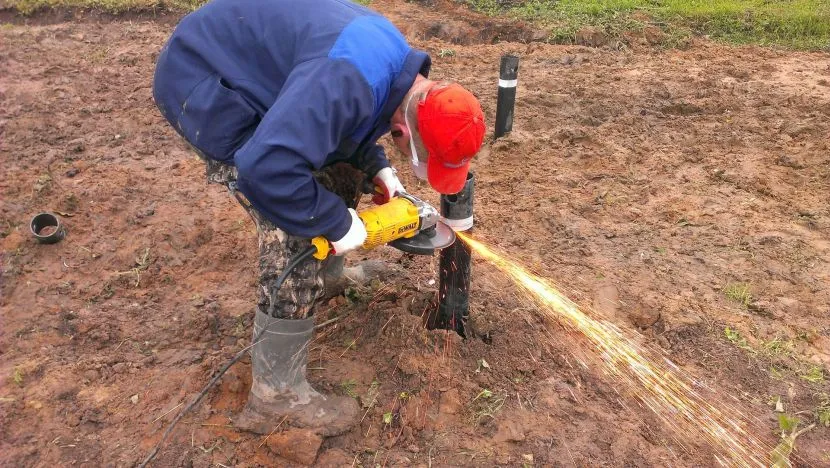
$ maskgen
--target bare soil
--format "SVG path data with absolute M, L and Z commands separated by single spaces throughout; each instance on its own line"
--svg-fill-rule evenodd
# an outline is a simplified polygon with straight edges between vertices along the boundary
M 816 421 L 823 394 L 830 394 L 830 205 L 830 55 L 694 42 L 687 50 L 655 50 L 642 38 L 601 48 L 501 41 L 499 35 L 469 32 L 500 23 L 459 12 L 454 6 L 384 1 L 373 4 L 399 24 L 415 45 L 434 53 L 433 76 L 458 80 L 480 95 L 490 127 L 487 144 L 476 160 L 476 237 L 559 285 L 582 306 L 593 307 L 619 327 L 638 331 L 644 343 L 663 350 L 677 365 L 718 391 L 733 409 L 757 421 L 756 436 L 772 446 L 779 436 L 775 399 L 804 426 Z M 250 219 L 225 191 L 205 182 L 201 163 L 166 125 L 152 103 L 150 86 L 155 56 L 171 28 L 171 21 L 95 19 L 0 27 L 0 250 L 0 466 L 133 466 L 147 455 L 169 422 L 228 358 L 249 343 L 257 267 L 255 233 Z M 471 338 L 422 328 L 422 316 L 435 303 L 437 258 L 410 256 L 384 247 L 349 259 L 383 258 L 399 270 L 384 281 L 331 300 L 317 311 L 318 322 L 339 319 L 317 330 L 309 373 L 319 391 L 356 396 L 366 411 L 361 423 L 346 435 L 323 440 L 275 421 L 274 440 L 236 430 L 229 419 L 243 406 L 251 376 L 247 359 L 234 366 L 192 415 L 185 417 L 155 466 L 294 466 L 298 460 L 325 466 L 522 466 L 712 466 L 714 452 L 701 440 L 671 431 L 594 366 L 581 366 L 576 358 L 594 353 L 572 330 L 540 320 L 532 303 L 486 262 L 474 260 Z M 492 142 L 498 64 L 505 52 L 521 56 L 514 129 L 507 137 Z M 797 466 L 830 466 L 830 429 L 820 426 L 797 439 Z M 29 231 L 29 219 L 43 210 L 61 215 L 67 238 L 54 245 L 38 244 Z M 404 159 L 393 155 L 409 189 L 436 203 L 438 198 L 408 175 Z M 736 282 L 750 286 L 746 304 L 728 298 L 724 291 Z M 736 329 L 744 341 L 723 332 Z

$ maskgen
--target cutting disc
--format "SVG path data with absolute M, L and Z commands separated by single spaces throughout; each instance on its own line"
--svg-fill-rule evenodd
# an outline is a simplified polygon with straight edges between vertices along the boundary
M 434 227 L 421 232 L 413 237 L 400 239 L 390 242 L 389 245 L 405 252 L 420 255 L 433 255 L 435 250 L 444 248 L 449 246 L 455 241 L 456 237 L 455 232 L 447 225 L 439 221 Z

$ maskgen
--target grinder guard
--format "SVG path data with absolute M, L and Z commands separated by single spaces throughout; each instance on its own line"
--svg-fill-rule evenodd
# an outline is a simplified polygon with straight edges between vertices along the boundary
M 388 244 L 393 247 L 404 252 L 419 255 L 433 255 L 435 250 L 439 250 L 452 245 L 456 238 L 455 231 L 445 224 L 439 221 L 433 226 L 425 230 L 420 231 L 417 235 L 409 238 L 404 238 L 393 241 Z

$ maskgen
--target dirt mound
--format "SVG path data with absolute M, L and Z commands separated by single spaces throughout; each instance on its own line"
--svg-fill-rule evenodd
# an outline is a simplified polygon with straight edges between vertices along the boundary
M 756 436 L 772 446 L 778 437 L 777 407 L 806 424 L 819 421 L 830 360 L 828 160 L 830 58 L 825 54 L 787 53 L 756 48 L 729 48 L 701 43 L 686 51 L 618 51 L 538 44 L 465 45 L 493 39 L 449 30 L 425 40 L 419 25 L 456 13 L 402 2 L 380 2 L 380 7 L 434 58 L 433 76 L 457 79 L 479 95 L 492 130 L 499 58 L 508 51 L 522 56 L 513 133 L 496 142 L 489 141 L 476 161 L 476 236 L 556 283 L 579 304 L 595 307 L 618 327 L 640 330 L 642 343 L 655 347 L 758 424 Z M 0 465 L 133 465 L 147 454 L 177 411 L 199 391 L 215 370 L 249 341 L 256 274 L 255 234 L 249 218 L 222 189 L 205 183 L 202 165 L 163 121 L 151 101 L 150 84 L 155 56 L 171 27 L 163 22 L 82 22 L 0 28 L 0 95 L 4 102 L 0 123 L 0 247 L 3 253 L 0 281 Z M 156 466 L 292 466 L 278 454 L 321 465 L 504 465 L 713 466 L 713 451 L 704 441 L 673 432 L 590 362 L 596 355 L 573 330 L 543 321 L 527 298 L 480 258 L 474 263 L 471 326 L 489 341 L 423 329 L 422 314 L 435 303 L 437 260 L 380 249 L 365 256 L 399 264 L 406 273 L 333 300 L 317 313 L 319 324 L 337 318 L 317 331 L 309 366 L 315 386 L 322 391 L 355 397 L 363 408 L 362 423 L 350 433 L 323 441 L 280 426 L 273 441 L 236 430 L 229 419 L 243 406 L 250 382 L 248 361 L 237 364 L 193 414 L 184 419 Z M 55 245 L 37 245 L 27 230 L 30 217 L 44 209 L 58 212 L 67 226 L 67 238 Z M 830 433 L 822 426 L 799 437 L 797 455 L 811 465 L 825 464 Z M 404 185 L 435 203 L 437 198 L 405 173 Z

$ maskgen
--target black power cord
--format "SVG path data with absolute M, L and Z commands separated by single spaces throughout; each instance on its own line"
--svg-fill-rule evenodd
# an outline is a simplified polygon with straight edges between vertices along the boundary
M 192 402 L 179 413 L 174 419 L 152 451 L 139 466 L 139 468 L 145 468 L 155 457 L 158 453 L 161 447 L 167 439 L 176 425 L 182 418 L 187 413 L 195 407 L 213 386 L 217 383 L 230 367 L 231 367 L 243 357 L 249 349 L 256 345 L 263 334 L 274 322 L 274 317 L 269 314 L 269 321 L 263 329 L 259 331 L 252 341 L 252 344 L 239 351 L 229 362 L 225 364 L 203 389 Z M 277 292 L 292 271 L 305 260 L 311 256 L 317 251 L 316 247 L 312 246 L 301 252 L 291 259 L 277 280 L 275 285 Z

